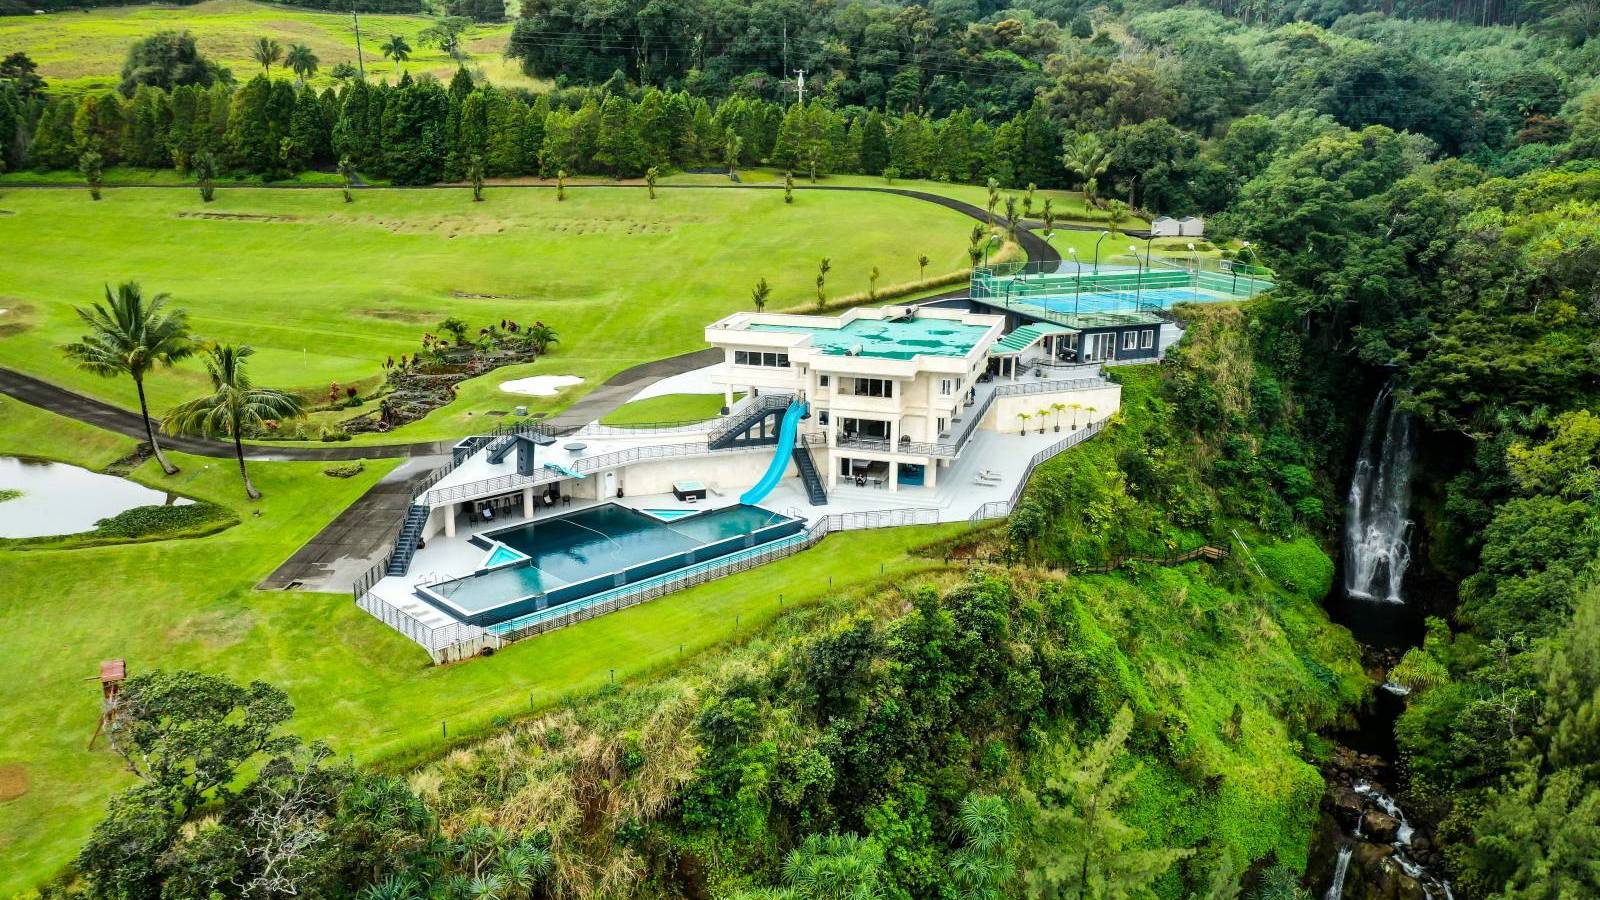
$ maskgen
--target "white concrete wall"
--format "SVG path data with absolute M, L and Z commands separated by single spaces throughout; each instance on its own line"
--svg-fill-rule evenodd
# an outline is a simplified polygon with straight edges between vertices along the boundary
M 1030 434 L 1039 428 L 1038 412 L 1056 403 L 1075 404 L 1085 408 L 1077 413 L 1077 423 L 1081 427 L 1091 421 L 1106 419 L 1120 408 L 1121 385 L 1112 384 L 1102 388 L 1009 396 L 997 398 L 986 415 L 981 427 L 1015 435 L 1023 425 L 1017 413 L 1025 412 L 1036 416 L 1027 423 Z M 1073 411 L 1067 410 L 1061 413 L 1061 424 L 1064 431 L 1072 424 Z M 1055 417 L 1053 413 L 1044 420 L 1047 431 L 1055 426 Z M 1086 410 L 1091 406 L 1096 409 L 1092 416 Z
M 626 496 L 670 493 L 674 481 L 698 480 L 725 497 L 735 497 L 755 484 L 767 470 L 776 447 L 765 446 L 745 452 L 715 454 L 707 456 L 636 463 L 619 472 L 619 484 Z M 786 468 L 785 477 L 797 475 L 791 459 Z M 597 473 L 586 480 L 598 483 L 602 475 Z

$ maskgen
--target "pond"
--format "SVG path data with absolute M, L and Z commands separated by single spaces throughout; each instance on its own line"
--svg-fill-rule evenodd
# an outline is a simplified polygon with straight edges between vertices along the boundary
M 139 506 L 191 504 L 192 500 L 150 488 L 127 479 L 98 473 L 73 465 L 0 455 L 0 492 L 21 491 L 20 496 L 0 502 L 0 539 L 72 534 L 94 530 L 97 521 Z

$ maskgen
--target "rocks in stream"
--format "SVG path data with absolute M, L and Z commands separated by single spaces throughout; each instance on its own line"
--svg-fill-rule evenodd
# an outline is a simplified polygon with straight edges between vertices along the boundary
M 1445 900 L 1447 888 L 1434 873 L 1442 860 L 1425 834 L 1415 828 L 1391 796 L 1385 780 L 1390 773 L 1387 761 L 1340 746 L 1322 766 L 1327 785 L 1322 802 L 1324 816 L 1316 835 L 1306 882 L 1320 898 L 1334 879 L 1333 863 L 1343 847 L 1352 850 L 1345 874 L 1340 900 Z

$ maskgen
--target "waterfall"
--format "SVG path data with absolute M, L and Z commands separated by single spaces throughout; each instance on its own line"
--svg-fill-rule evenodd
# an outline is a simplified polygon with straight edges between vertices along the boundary
M 1377 395 L 1365 425 L 1358 458 L 1351 478 L 1345 520 L 1345 592 L 1352 597 L 1402 604 L 1401 585 L 1410 560 L 1409 539 L 1412 521 L 1408 518 L 1412 461 L 1415 453 L 1415 424 L 1411 415 L 1398 408 L 1392 380 Z
M 1348 868 L 1353 852 L 1353 846 L 1346 845 L 1340 849 L 1337 857 L 1333 880 L 1324 896 L 1324 900 L 1340 900 L 1343 894 L 1345 880 Z

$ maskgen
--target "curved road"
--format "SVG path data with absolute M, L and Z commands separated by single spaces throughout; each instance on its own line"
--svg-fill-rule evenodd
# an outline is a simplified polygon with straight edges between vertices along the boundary
M 17 371 L 0 367 L 0 392 L 26 403 L 104 429 L 145 440 L 145 427 L 139 414 Z M 549 421 L 558 427 L 575 429 L 602 416 L 650 383 L 715 363 L 716 350 L 701 350 L 634 366 L 618 373 Z M 385 445 L 308 447 L 252 445 L 246 456 L 254 460 L 277 461 L 297 460 L 320 461 L 392 458 L 435 455 L 448 452 L 454 440 Z M 861 186 L 795 185 L 796 191 L 829 191 L 885 193 L 933 203 L 980 221 L 987 221 L 987 210 L 957 199 L 906 188 Z M 164 437 L 163 447 L 206 457 L 233 457 L 232 444 L 208 439 Z M 1019 228 L 1018 240 L 1030 261 L 1061 261 L 1061 256 L 1051 245 L 1026 228 Z M 658 185 L 658 189 L 779 190 L 781 185 Z M 279 190 L 338 190 L 338 185 L 282 185 L 268 187 Z M 556 189 L 552 184 L 505 184 L 493 188 Z M 133 188 L 172 189 L 172 185 L 137 184 L 109 186 L 113 189 Z M 7 185 L 13 189 L 71 189 L 61 185 Z M 445 184 L 410 188 L 378 188 L 400 190 L 458 190 Z M 959 288 L 923 300 L 963 297 L 966 289 Z M 645 187 L 641 185 L 571 185 L 574 190 L 589 187 Z M 1098 230 L 1090 226 L 1058 225 L 1061 230 Z

